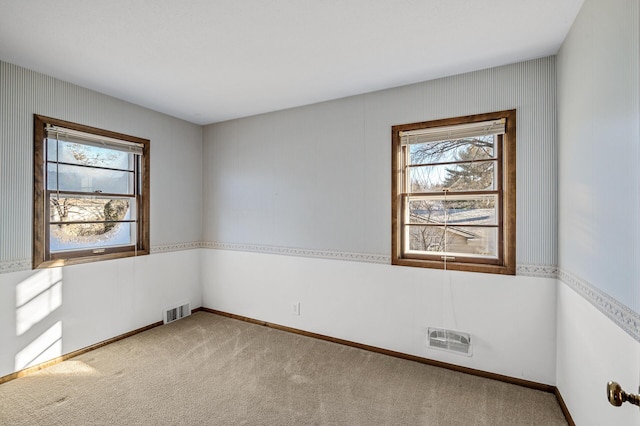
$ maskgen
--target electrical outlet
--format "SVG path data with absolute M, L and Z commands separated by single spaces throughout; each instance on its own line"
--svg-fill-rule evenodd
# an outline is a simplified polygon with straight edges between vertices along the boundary
M 300 302 L 293 302 L 291 307 L 293 316 L 294 315 L 300 315 Z

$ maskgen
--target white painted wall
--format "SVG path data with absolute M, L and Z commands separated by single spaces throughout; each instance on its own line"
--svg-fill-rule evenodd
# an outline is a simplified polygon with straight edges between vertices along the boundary
M 535 264 L 555 270 L 556 255 L 555 180 L 555 57 L 536 60 L 308 106 L 210 125 L 204 131 L 204 239 L 219 246 L 266 252 L 262 254 L 218 249 L 203 252 L 203 306 L 366 344 L 543 383 L 555 384 L 555 279 L 452 272 L 446 281 L 441 271 L 376 264 L 271 255 L 282 250 L 291 254 L 301 251 L 368 253 L 390 256 L 391 236 L 391 125 L 517 108 L 517 239 L 517 262 L 521 270 Z M 472 358 L 426 349 L 425 340 L 427 326 L 445 327 L 472 333 L 475 344 Z M 290 303 L 296 299 L 302 302 L 302 315 L 292 318 Z
M 509 277 L 478 273 L 471 277 L 468 273 L 376 264 L 223 250 L 203 250 L 203 306 L 360 343 L 547 384 L 555 384 L 555 280 L 530 277 Z M 444 327 L 471 333 L 474 346 L 472 357 L 426 348 L 426 335 L 428 326 Z M 300 316 L 291 314 L 292 302 L 300 302 Z
M 640 343 L 634 339 L 599 311 L 583 297 L 563 283 L 559 281 L 558 290 L 557 339 L 557 386 L 576 424 L 581 426 L 622 425 L 640 425 L 640 408 L 627 404 L 619 408 L 610 405 L 606 397 L 606 385 L 610 380 L 617 381 L 626 392 L 639 393 L 640 373 Z
M 37 362 L 73 351 L 161 320 L 163 309 L 188 299 L 194 308 L 201 305 L 200 250 L 172 251 L 176 245 L 200 242 L 202 232 L 202 128 L 198 126 L 0 61 L 0 343 L 0 377 L 22 368 L 44 350 Z M 151 139 L 151 207 L 150 218 L 152 251 L 161 252 L 147 256 L 35 271 L 30 271 L 32 212 L 32 172 L 33 118 L 34 113 Z
M 559 267 L 564 281 L 558 281 L 557 385 L 577 425 L 640 425 L 640 410 L 628 404 L 618 409 L 610 406 L 605 397 L 606 382 L 616 380 L 629 392 L 640 392 L 640 341 L 631 337 L 640 335 L 640 223 L 640 82 L 640 0 L 586 0 L 558 55 L 559 229 Z M 630 329 L 633 334 L 624 333 L 621 325 Z
M 91 345 L 113 337 L 162 320 L 162 311 L 183 301 L 190 301 L 193 308 L 201 305 L 200 271 L 200 250 L 189 250 L 58 268 L 0 274 L 0 377 L 23 368 Z M 59 331 L 48 337 L 45 332 L 57 325 Z M 43 351 L 47 351 L 43 355 L 33 359 Z

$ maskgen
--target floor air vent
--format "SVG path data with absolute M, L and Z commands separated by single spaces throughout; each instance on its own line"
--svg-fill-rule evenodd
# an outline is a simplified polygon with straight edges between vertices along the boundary
M 463 354 L 468 356 L 472 355 L 471 337 L 470 334 L 450 330 L 434 328 L 428 328 L 428 346 L 430 347 Z
M 190 315 L 191 314 L 190 305 L 191 304 L 187 303 L 182 305 L 170 308 L 164 311 L 164 324 L 166 324 L 180 319 Z

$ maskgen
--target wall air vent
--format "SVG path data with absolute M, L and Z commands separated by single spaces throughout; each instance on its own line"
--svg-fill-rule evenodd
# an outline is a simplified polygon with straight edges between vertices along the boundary
M 449 330 L 436 328 L 428 328 L 427 339 L 427 343 L 429 347 L 448 351 L 463 354 L 467 356 L 472 356 L 471 334 Z
M 189 302 L 185 304 L 166 309 L 164 312 L 163 318 L 164 324 L 166 324 L 180 319 L 190 315 L 191 313 L 190 306 Z

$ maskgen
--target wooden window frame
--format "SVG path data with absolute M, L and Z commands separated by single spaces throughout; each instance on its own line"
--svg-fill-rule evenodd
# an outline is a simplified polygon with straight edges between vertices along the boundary
M 472 115 L 392 126 L 392 264 L 394 265 L 444 269 L 446 264 L 446 269 L 463 271 L 515 275 L 516 268 L 516 109 Z M 434 256 L 404 253 L 403 235 L 404 223 L 403 193 L 404 189 L 405 163 L 401 141 L 401 132 L 429 128 L 449 126 L 501 119 L 506 119 L 505 131 L 498 146 L 499 153 L 497 190 L 498 196 L 498 259 L 484 259 L 472 256 L 466 257 L 457 256 L 454 260 L 435 259 Z
M 33 165 L 34 169 L 32 259 L 32 269 L 54 267 L 150 254 L 149 235 L 150 192 L 150 141 L 145 139 L 88 126 L 34 114 L 34 146 Z M 137 209 L 136 243 L 132 245 L 108 247 L 97 247 L 93 249 L 86 249 L 51 253 L 49 247 L 49 220 L 48 198 L 46 184 L 47 163 L 46 152 L 46 131 L 47 125 L 51 125 L 104 137 L 136 143 L 142 145 L 142 154 L 135 172 L 135 197 Z

